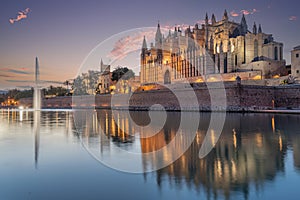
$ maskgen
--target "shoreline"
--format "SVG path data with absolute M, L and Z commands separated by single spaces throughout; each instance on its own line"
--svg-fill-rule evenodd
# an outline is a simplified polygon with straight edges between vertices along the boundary
M 209 113 L 213 113 L 211 112 L 218 113 L 237 113 L 246 114 L 250 113 L 279 114 L 300 114 L 300 109 L 284 109 L 264 110 L 243 110 L 245 111 L 239 110 L 235 111 L 227 110 L 226 111 L 220 110 L 189 110 L 185 109 L 185 110 L 157 109 L 137 108 L 131 108 L 127 109 L 123 108 L 110 108 L 106 107 L 104 108 L 96 107 L 94 108 L 90 107 L 86 107 L 68 108 L 63 107 L 59 108 L 43 108 L 37 111 L 63 111 L 70 112 L 76 110 L 96 110 L 94 111 L 101 110 L 106 110 L 127 111 L 134 111 L 138 112 L 143 111 L 147 112 L 148 111 L 156 111 L 161 112 L 159 111 L 174 112 L 190 112 Z M 32 108 L 26 108 L 20 109 L 16 107 L 9 107 L 11 108 L 5 107 L 0 107 L 0 110 L 17 111 L 29 111 L 31 112 L 36 111 Z
M 87 108 L 100 109 L 129 110 L 136 111 L 161 110 L 172 111 L 176 112 L 181 111 L 189 111 L 212 112 L 216 111 L 223 112 L 254 113 L 264 112 L 265 113 L 289 113 L 300 114 L 300 85 L 286 86 L 267 86 L 245 85 L 241 85 L 234 83 L 224 83 L 224 87 L 220 87 L 217 82 L 208 88 L 205 84 L 198 83 L 194 83 L 192 88 L 195 94 L 194 97 L 189 95 L 188 91 L 181 87 L 176 85 L 171 90 L 167 88 L 161 88 L 160 90 L 138 91 L 128 94 L 113 94 L 74 96 L 66 96 L 50 98 L 44 98 L 41 103 L 42 108 L 49 109 L 83 109 Z M 32 98 L 25 98 L 19 100 L 19 105 L 28 108 L 32 107 Z M 212 94 L 218 94 L 224 92 L 224 96 L 214 96 L 213 98 L 227 98 L 219 102 L 211 97 Z M 190 98 L 196 98 L 196 101 L 192 99 Z M 214 105 L 212 100 L 214 100 Z

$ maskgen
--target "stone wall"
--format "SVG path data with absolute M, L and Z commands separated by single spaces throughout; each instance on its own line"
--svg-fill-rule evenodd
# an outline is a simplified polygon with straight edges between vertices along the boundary
M 47 98 L 43 98 L 41 104 L 42 108 L 72 108 L 72 98 L 71 96 L 67 96 L 65 97 L 61 97 Z M 33 102 L 32 98 L 23 98 L 19 100 L 19 105 L 30 108 L 34 107 L 33 106 Z
M 75 97 L 80 100 L 72 101 L 72 97 L 60 97 L 45 99 L 44 98 L 42 104 L 43 108 L 71 108 L 73 103 L 73 107 L 87 107 L 96 106 L 96 108 L 107 108 L 124 109 L 128 108 L 136 110 L 147 110 L 155 104 L 159 104 L 163 106 L 168 110 L 178 110 L 182 109 L 187 110 L 194 110 L 199 108 L 202 111 L 217 110 L 238 111 L 251 111 L 277 108 L 284 109 L 300 109 L 300 85 L 288 86 L 276 86 L 278 87 L 268 86 L 238 85 L 235 83 L 224 83 L 225 90 L 220 87 L 216 82 L 209 86 L 209 91 L 205 83 L 194 83 L 191 85 L 194 90 L 197 97 L 197 101 L 193 101 L 190 94 L 182 87 L 177 87 L 170 89 L 162 87 L 162 86 L 156 90 L 146 91 L 137 91 L 130 96 L 129 94 L 102 95 L 92 96 Z M 226 108 L 223 104 L 211 106 L 211 94 L 216 98 L 221 98 L 222 96 L 218 97 L 218 93 L 222 94 L 222 93 L 226 92 Z M 20 105 L 27 107 L 32 107 L 32 98 L 20 99 Z M 180 102 L 184 102 L 181 106 L 176 96 L 180 99 Z M 152 107 L 152 109 L 161 109 L 161 107 Z M 172 92 L 175 91 L 176 95 Z

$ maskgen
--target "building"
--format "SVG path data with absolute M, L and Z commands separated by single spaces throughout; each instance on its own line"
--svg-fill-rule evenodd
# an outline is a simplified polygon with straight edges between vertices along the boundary
M 300 46 L 298 46 L 294 48 L 291 52 L 291 72 L 293 77 L 299 80 L 300 76 Z
M 140 78 L 139 76 L 135 76 L 127 80 L 112 81 L 112 76 L 113 72 L 110 72 L 110 65 L 103 64 L 103 62 L 101 58 L 100 67 L 100 72 L 97 74 L 98 78 L 96 90 L 96 94 L 102 94 L 113 93 L 111 94 L 120 93 L 129 93 L 139 88 L 140 84 Z
M 111 82 L 111 78 L 110 65 L 103 64 L 103 62 L 101 58 L 100 66 L 100 70 L 98 78 L 98 82 L 96 90 L 96 93 L 100 94 L 109 93 L 110 91 Z
M 162 83 L 166 84 L 174 82 L 179 82 L 185 79 L 192 81 L 198 82 L 206 81 L 215 74 L 220 74 L 226 80 L 234 80 L 237 75 L 251 79 L 257 78 L 261 79 L 266 78 L 270 78 L 275 75 L 281 74 L 285 67 L 285 60 L 283 60 L 283 44 L 275 41 L 271 34 L 267 34 L 263 32 L 261 25 L 258 26 L 254 23 L 252 31 L 248 31 L 248 27 L 244 14 L 239 24 L 229 20 L 226 10 L 221 21 L 217 21 L 213 13 L 210 23 L 206 13 L 205 23 L 200 26 L 197 23 L 193 28 L 189 27 L 183 31 L 180 27 L 175 27 L 174 33 L 170 32 L 165 38 L 161 31 L 160 24 L 158 24 L 155 39 L 155 44 L 151 44 L 149 49 L 146 40 L 144 36 L 141 52 L 140 64 L 141 68 L 141 84 Z

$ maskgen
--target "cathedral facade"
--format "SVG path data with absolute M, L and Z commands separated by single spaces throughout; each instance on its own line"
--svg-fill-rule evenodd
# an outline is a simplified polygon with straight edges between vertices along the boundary
M 206 13 L 205 23 L 200 26 L 197 24 L 184 30 L 177 27 L 165 37 L 161 31 L 160 24 L 158 24 L 155 39 L 155 44 L 151 44 L 149 49 L 146 40 L 144 36 L 141 52 L 140 64 L 141 68 L 141 84 L 162 83 L 167 84 L 187 80 L 194 81 L 198 80 L 205 81 L 212 75 L 219 74 L 223 76 L 225 80 L 238 75 L 249 72 L 247 76 L 250 80 L 253 74 L 255 75 L 259 74 L 260 79 L 269 78 L 276 74 L 280 74 L 285 65 L 285 60 L 283 60 L 283 44 L 274 40 L 271 34 L 267 34 L 263 32 L 261 25 L 257 26 L 255 22 L 250 32 L 244 15 L 243 15 L 240 24 L 229 20 L 226 9 L 221 21 L 217 21 L 213 13 L 210 21 Z

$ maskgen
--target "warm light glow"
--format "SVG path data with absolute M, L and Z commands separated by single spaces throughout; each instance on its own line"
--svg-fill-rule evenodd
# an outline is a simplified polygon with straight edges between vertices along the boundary
M 216 143 L 215 133 L 214 130 L 211 130 L 211 134 L 210 132 L 211 136 L 211 140 L 213 147 Z
M 229 81 L 235 81 L 236 79 L 236 77 L 234 76 L 230 78 Z
M 263 146 L 263 138 L 261 134 L 259 133 L 255 135 L 255 138 L 257 147 L 261 147 L 260 148 Z
M 280 134 L 279 136 L 279 147 L 281 152 L 282 150 L 283 145 L 282 142 L 282 138 Z
M 206 80 L 209 82 L 215 82 L 220 81 L 218 78 L 212 77 L 210 77 Z
M 255 80 L 261 80 L 262 79 L 261 75 L 257 75 L 251 79 Z
M 276 79 L 279 78 L 281 77 L 278 75 L 275 75 L 272 77 Z
M 273 133 L 275 133 L 275 122 L 274 115 L 271 120 Z
M 234 148 L 237 148 L 237 143 L 236 132 L 234 128 L 233 131 L 233 142 Z
M 222 165 L 220 160 L 217 160 L 216 164 L 217 172 L 217 173 L 220 178 L 222 175 Z

